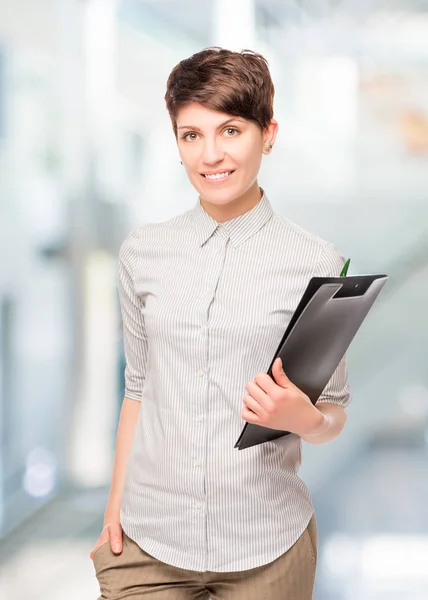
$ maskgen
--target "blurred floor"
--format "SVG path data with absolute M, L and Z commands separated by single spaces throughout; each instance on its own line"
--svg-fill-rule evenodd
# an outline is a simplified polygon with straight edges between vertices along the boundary
M 68 490 L 41 508 L 39 512 L 2 541 L 0 552 L 0 600 L 96 600 L 100 593 L 92 561 L 89 556 L 101 530 L 105 503 L 107 498 L 108 490 L 103 488 L 90 491 L 80 490 Z
M 26 545 L 20 553 L 15 555 L 0 570 L 0 600 L 6 600 L 67 600 L 96 600 L 99 595 L 99 586 L 94 574 L 94 569 L 88 556 L 89 540 L 81 540 L 48 542 L 43 540 Z

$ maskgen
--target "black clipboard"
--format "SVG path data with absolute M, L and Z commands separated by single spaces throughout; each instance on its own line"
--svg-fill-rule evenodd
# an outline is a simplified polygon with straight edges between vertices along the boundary
M 272 367 L 277 357 L 281 357 L 284 370 L 288 378 L 308 396 L 314 405 L 328 383 L 373 304 L 388 278 L 386 274 L 360 275 L 342 277 L 312 277 L 290 321 L 274 355 L 267 373 L 272 377 Z M 241 450 L 267 441 L 271 441 L 290 434 L 290 432 L 266 427 L 247 422 L 244 427 L 234 447 Z

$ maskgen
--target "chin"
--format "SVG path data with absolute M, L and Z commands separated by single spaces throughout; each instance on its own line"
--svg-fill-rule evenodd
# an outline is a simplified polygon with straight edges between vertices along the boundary
M 200 195 L 204 200 L 213 204 L 226 204 L 232 202 L 244 194 L 245 192 L 234 187 L 225 187 L 222 189 L 214 190 L 198 189 Z
M 224 205 L 230 203 L 234 201 L 239 197 L 235 194 L 228 194 L 206 195 L 201 192 L 201 198 L 205 201 L 210 203 L 214 205 Z

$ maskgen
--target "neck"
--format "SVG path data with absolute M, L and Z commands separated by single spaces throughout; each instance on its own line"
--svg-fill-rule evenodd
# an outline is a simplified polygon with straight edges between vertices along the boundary
M 228 203 L 223 205 L 218 205 L 207 201 L 200 196 L 200 204 L 208 214 L 218 222 L 222 223 L 237 217 L 250 211 L 258 204 L 262 197 L 263 193 L 256 180 L 253 185 L 242 195 Z

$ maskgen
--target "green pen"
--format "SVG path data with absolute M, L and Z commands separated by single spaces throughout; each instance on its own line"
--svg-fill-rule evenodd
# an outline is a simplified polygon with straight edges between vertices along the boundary
M 348 259 L 345 264 L 340 274 L 340 277 L 345 277 L 347 274 L 348 268 L 350 263 L 350 259 Z

